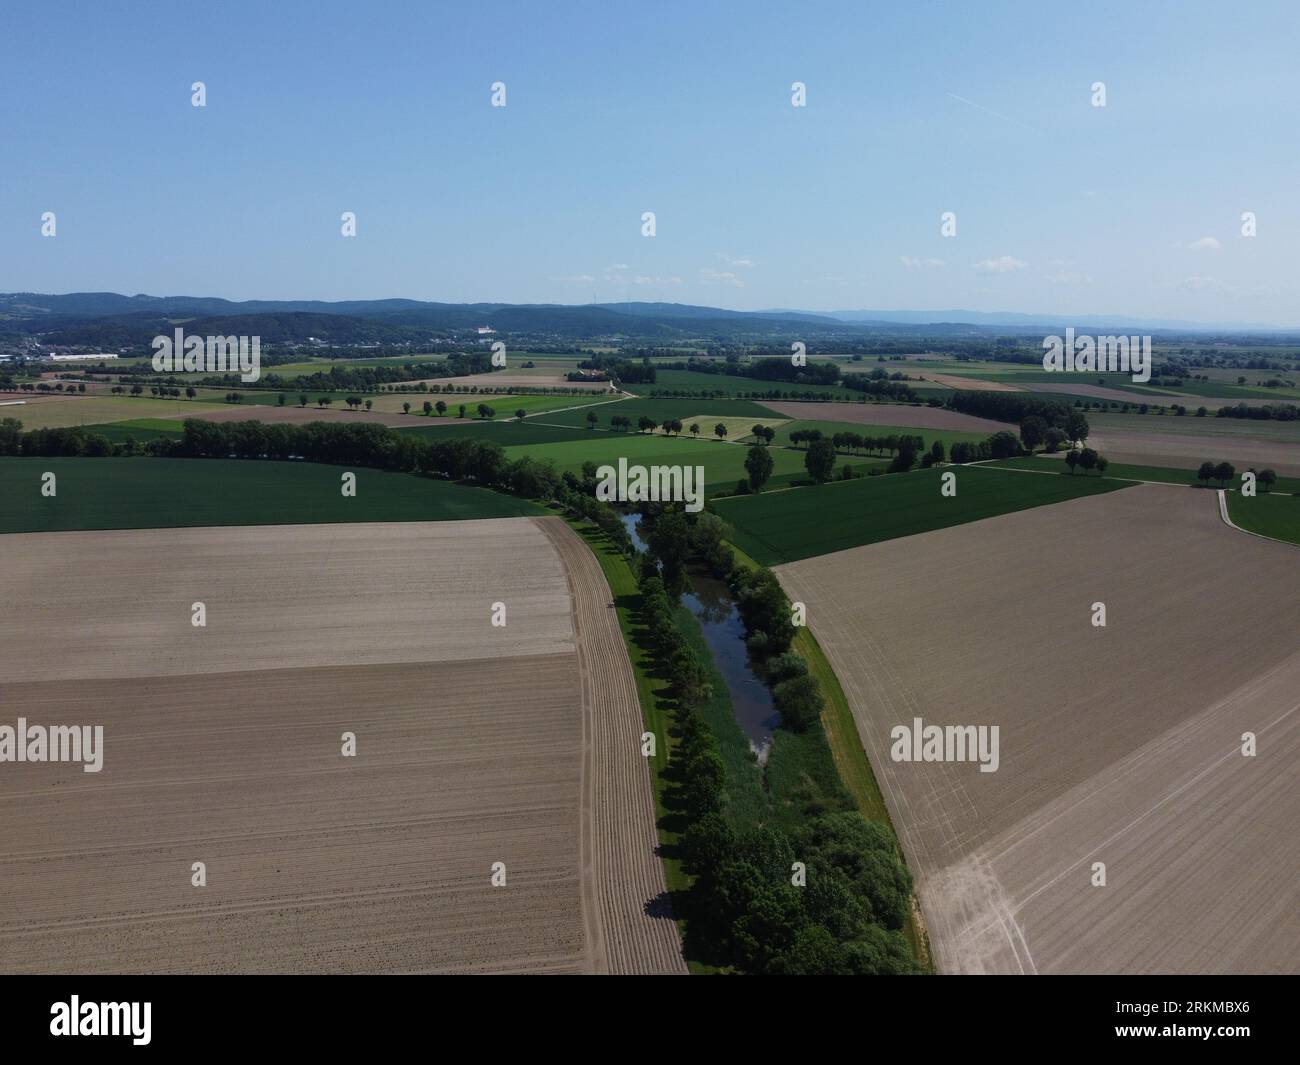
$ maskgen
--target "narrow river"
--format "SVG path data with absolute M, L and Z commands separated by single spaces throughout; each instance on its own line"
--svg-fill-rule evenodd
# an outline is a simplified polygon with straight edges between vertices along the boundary
M 751 670 L 744 641 L 744 627 L 726 584 L 701 568 L 693 567 L 689 572 L 691 588 L 681 599 L 698 621 L 715 666 L 724 679 L 730 695 L 735 719 L 748 739 L 760 765 L 765 764 L 772 740 L 772 731 L 781 718 L 774 707 L 769 689 Z M 626 514 L 622 519 L 638 553 L 646 549 L 638 533 L 639 514 Z

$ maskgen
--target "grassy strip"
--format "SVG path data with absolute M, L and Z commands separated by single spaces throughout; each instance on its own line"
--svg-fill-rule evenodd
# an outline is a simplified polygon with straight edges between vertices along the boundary
M 1300 499 L 1295 496 L 1273 495 L 1258 495 L 1252 498 L 1243 497 L 1239 492 L 1227 493 L 1228 511 L 1232 521 L 1243 529 L 1265 536 L 1295 544 L 1300 545 Z

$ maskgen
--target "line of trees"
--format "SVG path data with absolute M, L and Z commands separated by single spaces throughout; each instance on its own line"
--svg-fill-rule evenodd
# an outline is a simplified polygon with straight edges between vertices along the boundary
M 1072 475 L 1077 468 L 1083 469 L 1086 474 L 1096 468 L 1099 475 L 1104 475 L 1109 465 L 1109 460 L 1093 449 L 1087 447 L 1080 449 L 1072 449 L 1065 455 L 1064 460 Z
M 1236 405 L 1222 407 L 1216 412 L 1216 417 L 1244 419 L 1292 421 L 1300 419 L 1300 406 L 1293 404 L 1267 404 L 1256 406 L 1240 403 Z
M 1197 474 L 1198 480 L 1204 483 L 1216 479 L 1223 488 L 1236 474 L 1235 466 L 1226 461 L 1221 461 L 1217 463 L 1210 461 L 1200 463 Z M 1249 472 L 1255 473 L 1257 482 L 1264 492 L 1270 492 L 1279 478 L 1275 470 L 1268 468 L 1258 471 L 1253 469 Z

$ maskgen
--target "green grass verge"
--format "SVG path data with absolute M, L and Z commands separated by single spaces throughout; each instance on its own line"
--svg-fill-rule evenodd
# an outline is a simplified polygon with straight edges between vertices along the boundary
M 0 532 L 33 532 L 108 529 L 384 521 L 418 521 L 525 516 L 545 513 L 536 504 L 494 491 L 400 473 L 356 467 L 357 496 L 342 497 L 341 476 L 347 467 L 295 462 L 145 458 L 25 458 L 0 457 L 0 496 L 7 502 L 0 514 Z M 49 498 L 41 495 L 42 473 L 54 472 L 58 494 Z
M 1227 500 L 1229 514 L 1233 522 L 1243 529 L 1276 539 L 1300 545 L 1300 496 L 1266 494 L 1248 498 L 1238 493 L 1228 493 Z
M 951 466 L 945 468 L 835 482 L 819 486 L 716 500 L 711 506 L 735 529 L 734 542 L 756 560 L 769 566 L 1075 498 L 1120 489 L 1132 482 L 1096 477 L 1037 477 L 994 468 Z M 940 477 L 943 472 L 957 473 L 957 496 L 948 498 L 940 495 Z

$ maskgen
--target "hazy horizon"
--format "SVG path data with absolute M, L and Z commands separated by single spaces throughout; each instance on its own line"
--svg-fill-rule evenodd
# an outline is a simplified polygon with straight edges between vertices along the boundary
M 1060 318 L 1112 317 L 1287 328 L 1300 322 L 1300 294 L 1290 256 L 1300 231 L 1290 197 L 1298 162 L 1288 129 L 1298 80 L 1289 51 L 1300 17 L 1292 6 L 1269 2 L 1242 13 L 1202 2 L 1137 10 L 1112 2 L 1077 10 L 1008 1 L 971 10 L 870 10 L 842 2 L 791 11 L 670 4 L 647 13 L 578 2 L 543 11 L 511 2 L 469 12 L 391 3 L 358 20 L 344 4 L 323 3 L 310 16 L 243 3 L 208 9 L 92 9 L 62 3 L 14 6 L 0 56 L 13 166 L 0 176 L 0 290 L 38 292 L 192 293 L 236 299 L 410 299 L 444 302 L 560 303 L 671 302 L 749 310 L 950 310 Z M 63 76 L 52 75 L 43 42 L 57 43 Z M 356 237 L 339 234 L 344 211 L 356 212 Z M 941 215 L 956 213 L 956 236 L 941 236 Z M 56 214 L 57 237 L 40 234 L 45 211 Z M 656 213 L 656 236 L 641 236 L 644 211 Z M 791 106 L 794 82 L 806 85 L 806 107 Z M 492 107 L 493 83 L 505 83 L 506 107 Z M 204 82 L 206 107 L 191 106 L 194 82 Z M 1241 235 L 1243 212 L 1255 214 L 1256 236 Z M 1094 82 L 1106 84 L 1106 107 L 1094 107 Z

